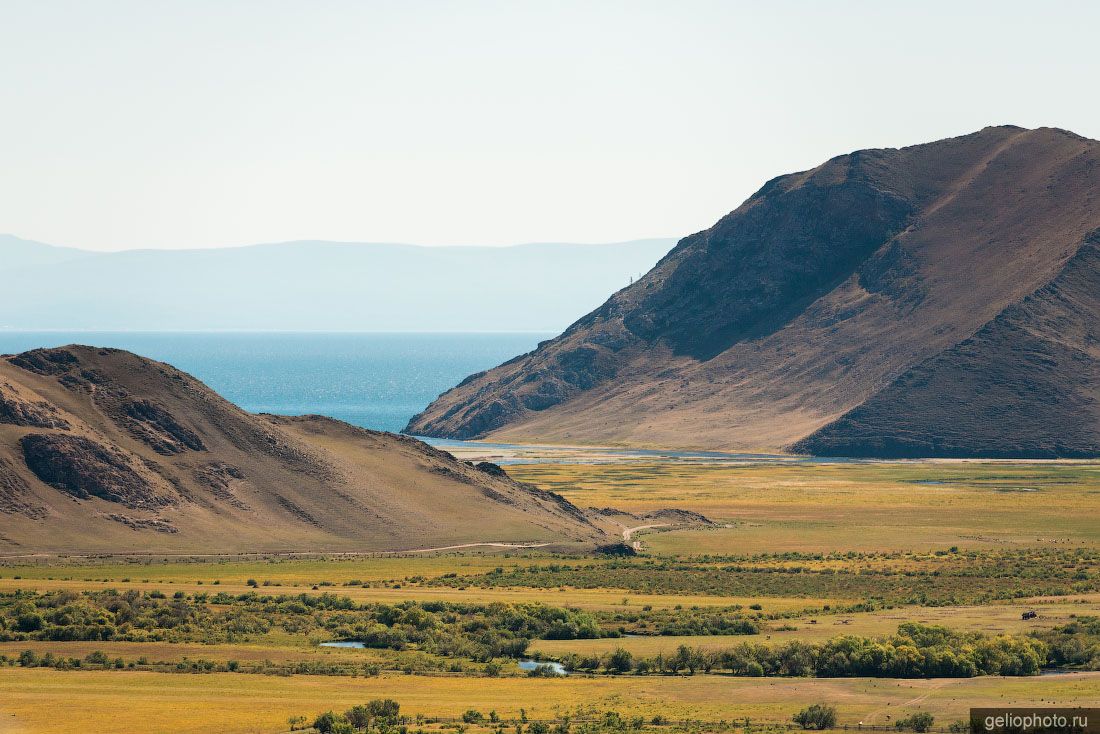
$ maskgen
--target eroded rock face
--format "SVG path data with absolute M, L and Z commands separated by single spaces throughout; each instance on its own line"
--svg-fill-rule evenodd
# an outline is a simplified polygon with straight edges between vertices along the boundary
M 70 349 L 59 348 L 33 350 L 10 358 L 10 363 L 37 374 L 54 377 L 68 389 L 91 394 L 96 403 L 115 423 L 162 455 L 169 456 L 191 451 L 204 451 L 206 447 L 199 436 L 179 420 L 162 405 L 149 399 L 136 397 L 119 383 L 95 369 L 84 367 L 77 356 Z M 57 412 L 47 404 L 30 404 L 14 395 L 7 397 L 0 385 L 0 423 L 8 422 L 26 426 L 50 428 L 69 428 L 68 424 L 50 414 Z M 113 350 L 98 350 L 103 354 L 110 354 Z
M 149 530 L 162 533 L 173 534 L 178 533 L 178 529 L 171 522 L 161 518 L 147 518 L 133 517 L 116 513 L 111 513 L 104 516 L 109 519 L 127 526 L 136 531 Z
M 163 407 L 148 400 L 142 399 L 126 398 L 119 405 L 119 422 L 133 435 L 162 455 L 174 455 L 188 450 L 195 451 L 202 451 L 206 448 L 201 440 L 194 432 L 182 425 Z
M 497 464 L 487 461 L 482 461 L 478 462 L 466 462 L 480 471 L 489 475 L 499 477 L 506 477 L 508 476 L 505 470 Z
M 29 401 L 20 397 L 12 386 L 5 384 L 0 384 L 0 424 L 6 424 L 26 427 L 60 429 L 67 429 L 71 427 L 53 406 L 43 401 Z
M 66 372 L 78 364 L 78 360 L 74 354 L 64 348 L 54 348 L 52 349 L 36 349 L 13 356 L 8 360 L 13 364 L 23 369 L 42 375 L 59 375 Z
M 0 513 L 11 514 L 21 514 L 35 519 L 43 517 L 47 514 L 46 509 L 29 500 L 30 489 L 27 484 L 10 463 L 4 459 L 0 457 Z
M 197 469 L 194 475 L 197 480 L 212 490 L 215 498 L 229 503 L 239 509 L 248 509 L 247 505 L 236 496 L 233 487 L 234 483 L 244 480 L 245 476 L 240 469 L 224 462 L 211 462 Z
M 155 487 L 143 474 L 138 472 L 124 454 L 84 437 L 60 434 L 27 434 L 20 441 L 26 465 L 41 481 L 80 499 L 99 498 L 135 509 L 153 509 L 169 504 L 170 500 L 158 494 Z

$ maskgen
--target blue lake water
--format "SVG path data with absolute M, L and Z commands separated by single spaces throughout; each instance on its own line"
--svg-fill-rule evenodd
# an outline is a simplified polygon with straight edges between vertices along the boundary
M 546 661 L 523 660 L 518 663 L 519 670 L 530 671 L 540 668 L 544 668 L 549 670 L 556 675 L 568 675 L 568 672 L 561 663 Z
M 245 410 L 289 415 L 313 413 L 327 415 L 362 427 L 399 432 L 410 418 L 440 394 L 470 374 L 492 367 L 529 350 L 551 335 L 543 333 L 264 333 L 30 332 L 0 331 L 0 353 L 14 353 L 33 348 L 77 343 L 124 349 L 174 365 L 196 377 Z

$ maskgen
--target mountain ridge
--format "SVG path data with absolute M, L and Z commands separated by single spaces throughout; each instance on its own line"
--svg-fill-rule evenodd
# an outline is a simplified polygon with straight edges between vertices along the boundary
M 830 452 L 835 449 L 878 451 L 854 438 L 804 441 L 872 399 L 917 365 L 966 341 L 1005 310 L 1053 282 L 1100 224 L 1100 144 L 1065 131 L 1001 126 L 956 138 L 904 148 L 866 150 L 838 156 L 809 171 L 776 177 L 712 228 L 685 237 L 654 269 L 535 351 L 469 380 L 444 394 L 405 428 L 420 435 L 498 440 L 677 446 L 714 449 Z M 1078 374 L 1082 430 L 1069 447 L 1050 437 L 1000 441 L 995 453 L 1053 456 L 1095 451 L 1092 437 L 1099 429 L 1088 368 Z M 993 436 L 987 427 L 949 449 L 949 455 L 982 455 Z M 936 431 L 930 422 L 876 421 L 880 431 Z M 941 451 L 935 440 L 912 444 L 908 452 L 931 456 Z M 1025 378 L 1011 370 L 1001 375 L 1002 383 Z M 1082 313 L 1068 309 L 1062 319 L 1081 321 Z

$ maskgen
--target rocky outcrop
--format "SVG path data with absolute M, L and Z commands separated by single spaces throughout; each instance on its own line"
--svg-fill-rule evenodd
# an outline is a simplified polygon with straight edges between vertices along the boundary
M 26 482 L 17 472 L 11 463 L 4 458 L 0 458 L 0 513 L 11 515 L 18 514 L 37 519 L 44 517 L 48 514 L 45 508 L 30 500 L 30 489 Z
M 136 517 L 115 513 L 110 513 L 104 516 L 111 520 L 122 524 L 136 531 L 149 530 L 161 533 L 174 534 L 178 532 L 178 528 L 171 524 L 171 522 L 162 518 L 148 518 Z
M 233 489 L 234 484 L 241 481 L 245 478 L 241 470 L 224 462 L 212 462 L 204 465 L 195 471 L 195 476 L 198 481 L 211 489 L 216 499 L 227 502 L 240 509 L 247 509 L 248 507 L 236 494 Z
M 38 479 L 79 499 L 97 498 L 117 503 L 129 508 L 154 509 L 170 503 L 169 499 L 158 494 L 156 487 L 143 472 L 139 471 L 128 457 L 118 451 L 81 436 L 58 434 L 27 434 L 20 441 L 25 463 Z
M 23 369 L 42 375 L 59 375 L 67 372 L 78 364 L 77 357 L 65 348 L 51 348 L 49 349 L 35 349 L 10 357 L 9 361 L 14 365 Z
M 0 424 L 39 428 L 62 429 L 69 429 L 70 425 L 53 406 L 44 401 L 32 401 L 21 398 L 13 386 L 6 383 L 0 383 Z
M 130 433 L 146 443 L 158 453 L 164 455 L 173 455 L 188 451 L 204 451 L 205 447 L 202 441 L 194 432 L 180 424 L 164 407 L 146 399 L 127 398 L 121 401 L 118 407 L 119 420 Z

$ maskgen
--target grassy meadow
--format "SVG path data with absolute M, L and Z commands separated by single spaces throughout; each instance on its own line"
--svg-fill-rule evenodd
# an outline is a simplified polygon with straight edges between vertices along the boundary
M 806 463 L 637 462 L 599 465 L 526 464 L 511 468 L 517 478 L 560 493 L 580 506 L 613 507 L 636 512 L 674 506 L 700 512 L 726 527 L 655 534 L 646 539 L 650 550 L 656 554 L 683 555 L 801 552 L 923 550 L 951 547 L 980 548 L 1007 546 L 1075 547 L 1100 545 L 1100 523 L 1094 522 L 1100 502 L 1100 464 L 1081 462 L 953 461 L 932 460 L 901 462 Z
M 511 730 L 520 717 L 584 723 L 614 711 L 641 722 L 586 730 L 721 731 L 788 726 L 792 714 L 810 703 L 829 702 L 837 707 L 838 725 L 880 724 L 920 710 L 935 715 L 938 730 L 980 704 L 1100 705 L 1100 631 L 1100 565 L 1100 465 L 1078 462 L 734 463 L 644 460 L 585 464 L 525 464 L 507 468 L 514 477 L 560 493 L 577 504 L 639 512 L 672 507 L 704 513 L 714 524 L 703 529 L 643 531 L 638 557 L 558 556 L 535 550 L 475 550 L 434 554 L 211 557 L 12 557 L 0 561 L 0 732 L 89 732 L 284 732 L 290 720 L 383 697 L 397 699 L 410 729 L 497 731 L 486 722 L 449 723 L 471 709 L 496 712 Z M 825 647 L 840 638 L 890 642 L 908 622 L 948 631 L 945 644 L 959 655 L 979 645 L 1038 646 L 1048 665 L 1072 645 L 1076 656 L 1059 675 L 944 677 L 826 677 L 782 662 L 798 644 Z M 531 677 L 516 661 L 529 658 L 583 665 L 567 677 Z M 761 677 L 745 677 L 732 659 L 744 643 L 765 663 Z M 687 668 L 647 668 L 653 659 L 671 659 L 682 648 L 692 652 Z M 374 639 L 367 649 L 319 647 L 324 640 Z M 611 658 L 626 651 L 636 666 L 616 674 Z
M 522 707 L 532 720 L 557 718 L 572 713 L 576 719 L 597 711 L 618 710 L 648 717 L 661 714 L 672 720 L 693 719 L 712 722 L 749 718 L 758 725 L 786 721 L 808 701 L 835 701 L 842 723 L 889 724 L 888 718 L 918 710 L 932 712 L 940 722 L 965 719 L 970 705 L 1100 704 L 1100 674 L 1045 677 L 1037 680 L 976 678 L 960 680 L 839 680 L 801 679 L 781 682 L 716 676 L 678 677 L 658 680 L 615 677 L 548 679 L 506 678 L 487 685 L 483 679 L 398 676 L 360 679 L 302 676 L 283 678 L 224 674 L 178 675 L 124 672 L 98 673 L 19 669 L 4 672 L 4 731 L 30 731 L 57 734 L 73 731 L 73 722 L 82 722 L 81 731 L 199 734 L 206 732 L 264 733 L 285 731 L 289 717 L 331 709 L 340 710 L 372 698 L 385 696 L 400 701 L 403 713 L 453 718 L 472 708 L 484 712 L 495 710 L 505 719 L 518 719 Z M 86 726 L 89 721 L 101 722 L 93 729 Z

